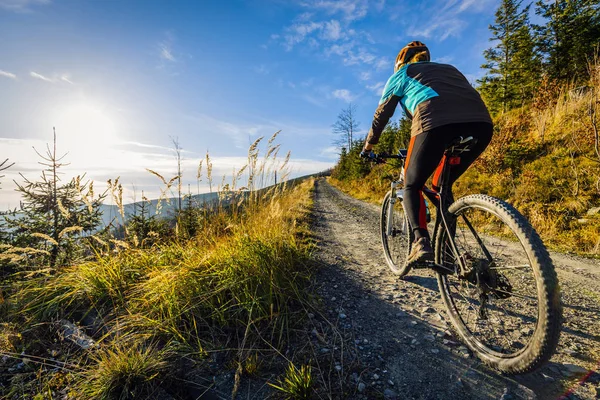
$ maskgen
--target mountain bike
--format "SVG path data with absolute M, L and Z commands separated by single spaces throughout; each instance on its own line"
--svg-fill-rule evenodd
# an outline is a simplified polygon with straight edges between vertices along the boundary
M 561 305 L 558 279 L 551 259 L 538 234 L 527 220 L 514 207 L 502 200 L 483 194 L 468 195 L 453 202 L 449 179 L 450 166 L 460 162 L 460 155 L 468 150 L 477 141 L 472 137 L 459 137 L 447 148 L 444 155 L 439 191 L 424 187 L 423 194 L 436 209 L 433 230 L 434 263 L 425 266 L 436 271 L 439 290 L 453 328 L 464 344 L 486 364 L 504 373 L 517 374 L 532 371 L 548 360 L 556 349 L 561 327 Z M 414 238 L 403 205 L 404 162 L 407 156 L 407 150 L 400 150 L 397 155 L 375 155 L 373 161 L 382 163 L 391 158 L 400 160 L 400 178 L 391 182 L 391 189 L 385 196 L 381 209 L 381 235 L 385 259 L 392 272 L 404 277 L 412 268 L 405 264 Z

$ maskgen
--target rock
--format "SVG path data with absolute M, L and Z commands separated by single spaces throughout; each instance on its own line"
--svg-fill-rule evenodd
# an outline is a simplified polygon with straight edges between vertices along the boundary
M 308 318 L 313 319 L 314 318 L 314 314 L 313 313 L 309 313 L 308 316 Z
M 432 352 L 430 353 L 437 354 L 439 353 L 439 350 L 437 349 L 431 349 L 430 351 Z
M 588 370 L 584 368 L 574 364 L 563 364 L 562 367 L 562 371 L 563 375 L 570 377 L 586 374 Z
M 83 332 L 83 330 L 72 323 L 66 320 L 62 320 L 58 322 L 59 326 L 59 332 L 62 337 L 66 340 L 68 340 L 74 343 L 84 350 L 90 349 L 96 345 L 96 342 L 90 337 Z
M 328 348 L 321 348 L 320 351 L 323 354 L 329 353 L 330 351 L 330 349 Z
M 421 311 L 421 313 L 431 313 L 436 312 L 434 311 L 436 310 L 431 307 L 428 306 L 424 307 Z
M 374 374 L 373 376 L 373 380 L 377 381 L 380 377 L 378 374 Z
M 500 396 L 500 400 L 512 400 L 513 398 L 513 396 L 509 393 L 509 389 L 506 387 L 501 397 Z
M 387 381 L 388 383 L 389 384 L 392 386 L 394 386 L 394 382 L 390 380 Z
M 445 339 L 442 341 L 444 345 L 451 346 L 456 345 L 457 343 L 453 341 L 446 339 Z
M 415 326 L 419 323 L 417 321 L 411 321 L 411 325 Z
M 340 319 L 345 319 L 347 317 L 346 314 L 342 313 L 340 313 L 339 316 Z
M 336 371 L 340 372 L 342 369 L 343 368 L 339 365 L 336 365 L 335 367 Z
M 332 301 L 336 301 L 337 300 L 336 297 L 332 297 L 331 300 Z
M 578 353 L 578 351 L 571 349 L 566 349 L 564 352 L 569 355 L 572 356 L 576 356 Z
M 417 339 L 413 339 L 411 342 L 411 345 L 415 345 L 419 344 L 418 340 Z
M 431 342 L 435 341 L 435 337 L 433 335 L 429 334 L 423 336 L 424 339 Z
M 387 399 L 397 399 L 397 395 L 393 390 L 389 389 L 385 389 L 384 394 L 384 398 Z
M 353 381 L 358 382 L 359 378 L 358 379 L 358 374 L 356 373 L 352 373 L 351 377 Z
M 366 388 L 366 387 L 365 383 L 361 382 L 358 385 L 357 389 L 359 393 L 362 393 Z
M 396 313 L 396 317 L 406 317 L 407 315 L 408 314 L 402 311 L 400 311 Z
M 541 374 L 545 381 L 550 382 L 552 382 L 556 380 L 552 377 L 543 373 Z

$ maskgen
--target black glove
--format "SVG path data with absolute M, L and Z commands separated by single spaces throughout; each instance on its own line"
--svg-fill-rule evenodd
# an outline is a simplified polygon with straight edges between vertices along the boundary
M 362 152 L 361 150 L 360 157 L 362 158 L 373 159 L 377 158 L 376 157 L 375 153 L 371 150 L 363 150 Z

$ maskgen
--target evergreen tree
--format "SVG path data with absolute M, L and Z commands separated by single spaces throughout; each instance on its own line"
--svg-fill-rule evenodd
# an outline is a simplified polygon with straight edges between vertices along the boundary
M 588 64 L 592 59 L 597 51 L 600 43 L 600 0 L 557 0 L 549 1 L 537 0 L 535 13 L 547 19 L 547 24 L 536 27 L 538 45 L 545 57 L 545 68 L 551 78 L 561 80 L 569 80 L 582 81 L 588 79 Z
M 380 137 L 379 142 L 374 148 L 375 153 L 395 154 L 401 149 L 407 149 L 411 138 L 411 121 L 405 117 L 403 117 L 397 122 L 390 122 L 385 128 Z
M 489 27 L 492 33 L 491 41 L 498 42 L 495 46 L 484 51 L 486 63 L 481 66 L 488 71 L 485 76 L 479 81 L 481 93 L 493 112 L 505 111 L 513 107 L 522 105 L 525 101 L 532 98 L 541 73 L 541 61 L 535 49 L 534 41 L 531 32 L 528 16 L 530 5 L 521 8 L 522 0 L 503 0 L 495 13 L 495 24 Z
M 24 183 L 16 183 L 17 191 L 21 193 L 22 199 L 17 216 L 5 218 L 14 239 L 12 245 L 25 249 L 32 248 L 37 251 L 32 254 L 42 255 L 40 262 L 47 263 L 52 267 L 62 264 L 68 264 L 73 261 L 78 249 L 77 242 L 83 233 L 91 233 L 98 226 L 101 220 L 100 206 L 104 195 L 94 198 L 93 184 L 82 181 L 82 177 L 73 178 L 67 184 L 62 184 L 59 175 L 59 169 L 65 165 L 62 161 L 63 157 L 56 157 L 56 134 L 54 134 L 54 145 L 52 150 L 48 145 L 46 155 L 37 154 L 43 159 L 42 165 L 47 168 L 42 171 L 41 180 L 37 182 L 33 182 L 23 177 Z
M 155 214 L 150 214 L 150 206 L 151 202 L 147 199 L 142 190 L 142 201 L 134 203 L 134 214 L 128 219 L 126 229 L 128 241 L 137 247 L 147 248 L 158 242 L 163 238 L 167 237 L 169 231 L 168 224 L 162 219 Z
M 8 229 L 5 228 L 5 221 L 4 216 L 10 214 L 10 211 L 0 211 L 0 245 L 5 244 L 9 241 L 9 236 Z M 5 159 L 4 161 L 0 163 L 0 172 L 6 170 L 15 164 L 8 164 L 9 159 Z M 6 175 L 0 175 L 0 179 L 4 177 Z M 1 185 L 0 188 L 1 190 Z

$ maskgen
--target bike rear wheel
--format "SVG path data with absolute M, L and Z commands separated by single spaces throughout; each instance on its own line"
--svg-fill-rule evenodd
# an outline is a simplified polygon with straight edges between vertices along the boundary
M 380 220 L 380 229 L 384 254 L 387 263 L 392 272 L 402 277 L 408 273 L 411 269 L 406 264 L 406 260 L 410 252 L 413 236 L 403 205 L 402 198 L 396 198 L 393 207 L 393 213 L 388 221 L 388 216 L 390 208 L 390 203 L 392 199 L 392 190 L 385 195 L 381 209 Z M 387 222 L 391 223 L 391 234 L 388 236 Z
M 554 352 L 558 342 L 561 324 L 561 309 L 558 279 L 549 255 L 540 238 L 530 224 L 515 208 L 503 201 L 486 195 L 472 195 L 461 198 L 449 207 L 448 222 L 453 232 L 459 259 L 452 249 L 446 229 L 440 228 L 436 236 L 435 252 L 436 262 L 454 270 L 454 274 L 438 275 L 439 289 L 455 331 L 466 345 L 483 361 L 490 366 L 505 373 L 515 374 L 532 371 L 548 360 Z M 458 272 L 460 260 L 467 267 L 466 271 Z

